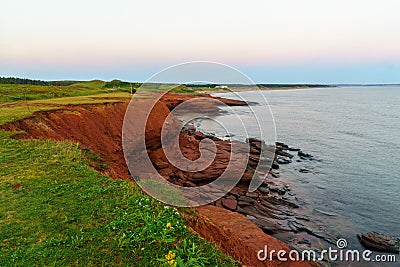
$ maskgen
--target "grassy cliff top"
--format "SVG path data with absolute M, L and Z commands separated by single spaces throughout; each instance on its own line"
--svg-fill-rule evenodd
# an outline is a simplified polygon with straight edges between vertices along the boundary
M 237 266 L 236 262 L 210 243 L 198 237 L 185 227 L 186 220 L 179 210 L 161 203 L 146 195 L 131 181 L 116 181 L 94 170 L 99 166 L 106 168 L 104 161 L 94 153 L 71 142 L 60 142 L 45 140 L 12 140 L 15 133 L 0 131 L 0 266 Z M 117 87 L 107 88 L 105 82 L 99 81 L 73 83 L 69 85 L 60 85 L 0 84 L 0 125 L 32 116 L 35 111 L 57 109 L 70 105 L 76 105 L 124 101 L 132 97 L 129 87 Z
M 189 231 L 185 225 L 185 219 L 177 209 L 163 204 L 143 194 L 133 182 L 113 180 L 93 170 L 91 166 L 102 159 L 81 148 L 76 144 L 43 140 L 13 140 L 9 138 L 11 133 L 0 131 L 0 266 L 235 266 L 235 262 L 212 245 Z
M 133 97 L 130 93 L 130 88 L 106 88 L 106 82 L 95 80 L 96 81 L 80 82 L 65 86 L 32 85 L 28 84 L 0 84 L 0 125 L 32 116 L 34 112 L 39 111 L 58 109 L 68 105 L 94 104 L 124 101 Z

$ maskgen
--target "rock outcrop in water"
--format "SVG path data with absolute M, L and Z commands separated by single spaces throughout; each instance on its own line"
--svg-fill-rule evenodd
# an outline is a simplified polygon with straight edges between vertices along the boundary
M 396 237 L 385 235 L 379 233 L 373 232 L 370 232 L 366 233 L 357 235 L 358 239 L 359 239 L 361 244 L 365 246 L 365 247 L 375 251 L 386 252 L 395 253 L 399 253 L 400 239 Z
M 319 225 L 313 223 L 311 219 L 299 212 L 301 206 L 297 198 L 292 192 L 289 186 L 275 179 L 279 174 L 277 170 L 280 164 L 290 164 L 295 157 L 305 160 L 312 160 L 314 157 L 301 151 L 297 148 L 292 148 L 282 142 L 278 142 L 273 146 L 269 146 L 262 141 L 254 138 L 249 138 L 242 142 L 234 141 L 244 146 L 243 153 L 249 152 L 248 156 L 249 160 L 248 165 L 239 183 L 226 195 L 213 203 L 213 205 L 243 214 L 266 233 L 271 234 L 291 233 L 299 235 L 298 242 L 304 244 L 309 243 L 307 238 L 303 238 L 304 234 L 325 240 L 334 245 L 338 237 L 331 234 Z M 168 163 L 161 147 L 150 154 L 159 172 L 171 182 L 183 186 L 200 186 L 211 182 L 220 177 L 227 167 L 229 160 L 232 144 L 217 137 L 196 131 L 194 127 L 186 127 L 180 135 L 180 148 L 185 157 L 194 160 L 200 156 L 199 143 L 206 139 L 210 139 L 216 144 L 215 159 L 209 167 L 199 172 L 187 172 L 180 170 Z M 261 186 L 254 192 L 247 191 L 254 174 L 265 178 Z M 192 164 L 191 169 L 196 170 L 199 166 Z M 267 151 L 260 157 L 262 147 Z M 255 171 L 258 164 L 264 167 Z M 299 152 L 298 156 L 289 152 Z M 233 173 L 241 173 L 240 169 Z M 202 196 L 207 198 L 207 192 Z M 170 104 L 170 109 L 175 108 Z M 249 146 L 248 151 L 245 147 Z

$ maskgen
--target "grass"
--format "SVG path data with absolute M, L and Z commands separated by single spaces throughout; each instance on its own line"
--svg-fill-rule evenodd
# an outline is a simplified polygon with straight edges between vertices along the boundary
M 57 107 L 43 106 L 34 106 L 16 105 L 18 106 L 6 107 L 0 107 L 0 125 L 1 125 L 18 120 L 32 116 L 33 113 L 39 111 L 57 109 Z
M 124 101 L 131 98 L 130 88 L 105 88 L 106 82 L 95 80 L 86 82 L 78 82 L 68 86 L 49 86 L 31 85 L 9 84 L 0 84 L 0 125 L 32 116 L 34 112 L 58 109 L 64 106 L 69 105 L 98 104 Z M 146 97 L 145 95 L 137 96 L 136 97 Z
M 32 116 L 34 112 L 39 111 L 52 110 L 67 105 L 98 104 L 103 103 L 118 102 L 124 99 L 128 99 L 132 97 L 130 93 L 130 83 L 122 82 L 117 80 L 109 82 L 97 80 L 78 82 L 67 86 L 48 86 L 32 85 L 10 84 L 0 84 L 0 125 Z M 141 92 L 164 92 L 169 91 L 175 93 L 219 92 L 221 89 L 215 88 L 201 87 L 191 88 L 184 85 L 164 84 L 147 84 L 142 84 Z M 132 84 L 135 90 L 141 85 L 137 83 Z M 119 87 L 112 87 L 113 83 Z M 140 97 L 146 97 L 142 93 Z
M 59 105 L 75 105 L 90 104 L 94 104 L 112 102 L 116 102 L 120 101 L 125 98 L 128 99 L 132 97 L 129 93 L 119 92 L 115 93 L 112 93 L 93 95 L 82 96 L 68 97 L 57 98 L 31 101 L 30 103 L 35 104 Z
M 104 87 L 105 82 L 96 80 L 95 81 L 81 82 L 73 84 L 69 86 L 49 86 L 31 85 L 9 84 L 0 84 L 0 125 L 32 116 L 34 112 L 57 109 L 64 105 L 94 104 L 98 103 L 115 102 L 132 97 L 129 93 L 118 90 L 110 90 Z
M 118 102 L 123 101 L 132 97 L 133 96 L 126 92 L 111 92 L 109 93 L 103 93 L 94 95 L 78 96 L 66 97 L 54 98 L 39 100 L 34 100 L 23 102 L 15 103 L 9 104 L 11 103 L 0 105 L 0 125 L 18 120 L 32 116 L 34 112 L 58 109 L 63 106 L 70 105 L 94 104 L 107 103 Z
M 143 194 L 133 182 L 123 181 L 115 181 L 95 171 L 90 167 L 94 161 L 102 161 L 98 157 L 80 149 L 78 145 L 65 142 L 58 142 L 43 140 L 10 140 L 11 133 L 0 131 L 0 266 L 236 266 L 235 262 L 212 245 L 190 232 L 186 227 L 184 218 L 177 209 L 163 204 Z
M 77 144 L 44 140 L 15 140 L 11 138 L 14 133 L 0 131 L 0 266 L 237 266 L 236 262 L 211 244 L 198 237 L 186 228 L 185 219 L 177 209 L 159 202 L 143 194 L 135 183 L 127 181 L 115 181 L 94 170 L 105 171 L 108 167 L 105 161 L 89 150 L 80 148 Z M 34 112 L 57 109 L 70 105 L 77 105 L 125 101 L 133 96 L 129 94 L 130 88 L 107 89 L 102 81 L 77 82 L 69 86 L 47 86 L 0 84 L 0 125 L 33 116 Z M 158 89 L 154 87 L 150 91 Z
M 107 89 L 104 88 L 105 82 L 101 81 L 90 81 L 86 82 L 81 82 L 73 84 L 69 86 L 49 86 L 31 85 L 9 84 L 0 84 L 0 104 L 25 102 L 25 101 L 45 99 L 65 97 L 91 95 L 103 93 L 107 92 Z
M 11 138 L 14 133 L 0 131 L 0 266 L 189 266 L 237 266 L 237 262 L 223 253 L 210 243 L 198 237 L 186 228 L 184 216 L 176 209 L 143 194 L 135 183 L 127 181 L 114 181 L 94 170 L 105 171 L 108 167 L 105 161 L 89 150 L 81 150 L 77 144 L 44 140 L 15 140 Z M 58 109 L 70 105 L 94 104 L 124 101 L 132 97 L 130 85 L 119 81 L 105 82 L 96 80 L 87 82 L 78 82 L 68 86 L 50 86 L 7 84 L 0 84 L 0 125 L 33 116 L 35 112 Z M 191 88 L 181 85 L 177 86 L 165 84 L 146 84 L 142 89 L 147 92 L 163 92 L 170 89 L 175 93 L 216 92 L 220 89 L 203 87 Z M 169 192 L 172 201 L 178 197 Z M 137 95 L 133 97 L 148 97 Z

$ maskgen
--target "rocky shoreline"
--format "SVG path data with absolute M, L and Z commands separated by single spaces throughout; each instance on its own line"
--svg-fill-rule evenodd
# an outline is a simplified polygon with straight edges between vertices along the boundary
M 115 103 L 79 105 L 65 106 L 55 110 L 37 112 L 31 117 L 0 126 L 2 130 L 18 132 L 13 138 L 18 139 L 46 139 L 72 142 L 81 148 L 96 154 L 106 168 L 97 168 L 95 164 L 91 167 L 114 179 L 123 179 L 133 181 L 132 175 L 129 173 L 122 149 L 122 131 L 124 118 L 128 104 L 128 100 Z M 256 253 L 266 245 L 274 251 L 285 250 L 288 254 L 290 249 L 287 244 L 265 233 L 242 214 L 212 205 L 207 205 L 189 211 L 187 214 L 182 210 L 187 219 L 188 225 L 195 233 L 218 246 L 223 252 L 242 262 L 245 266 L 317 266 L 311 262 L 299 261 L 288 261 L 283 263 L 278 260 L 274 252 L 273 259 L 263 262 L 258 260 Z M 167 161 L 159 161 L 157 157 L 163 154 L 160 137 L 162 128 L 167 117 L 170 113 L 169 109 L 165 103 L 160 101 L 155 104 L 154 113 L 147 119 L 146 136 L 146 144 L 148 154 L 154 165 L 168 179 L 176 179 L 180 172 L 175 173 Z M 189 145 L 195 138 L 186 134 L 180 135 L 183 146 L 186 141 L 188 145 L 184 150 L 189 158 L 195 158 L 198 148 Z M 221 146 L 229 146 L 224 141 Z M 190 186 L 190 180 L 186 184 Z M 143 134 L 141 131 L 136 134 Z
M 264 141 L 251 138 L 240 142 L 243 146 L 249 146 L 248 165 L 240 181 L 227 195 L 212 203 L 212 205 L 243 214 L 267 234 L 273 235 L 284 233 L 298 234 L 298 242 L 300 246 L 295 242 L 290 245 L 298 249 L 311 247 L 311 243 L 306 236 L 314 236 L 334 245 L 338 237 L 332 235 L 326 231 L 322 230 L 300 211 L 301 205 L 289 186 L 279 179 L 280 175 L 278 171 L 281 164 L 289 164 L 293 161 L 310 161 L 317 160 L 311 155 L 298 148 L 291 147 L 281 141 L 268 146 Z M 194 160 L 199 157 L 199 143 L 205 139 L 210 139 L 217 145 L 216 156 L 212 164 L 204 170 L 199 172 L 184 172 L 169 164 L 161 149 L 150 153 L 152 158 L 159 173 L 175 184 L 183 186 L 200 186 L 213 181 L 223 173 L 228 164 L 231 148 L 231 142 L 214 135 L 201 132 L 189 125 L 184 127 L 180 135 L 180 147 L 183 154 L 189 159 Z M 194 97 L 189 95 L 169 95 L 163 99 L 171 111 L 180 104 Z M 248 192 L 250 182 L 255 172 L 260 177 L 265 177 L 264 181 L 256 191 Z M 206 107 L 208 112 L 218 112 L 218 106 L 208 104 L 204 108 L 204 102 L 196 103 L 203 111 Z M 237 106 L 248 104 L 244 102 L 230 99 L 217 98 L 226 104 Z M 300 172 L 308 172 L 308 169 L 301 169 Z M 190 166 L 195 171 L 196 165 Z M 260 156 L 262 149 L 264 154 Z M 256 170 L 258 165 L 262 166 Z
M 249 192 L 248 187 L 257 165 L 260 161 L 261 146 L 268 146 L 260 140 L 250 138 L 245 141 L 250 145 L 249 165 L 239 184 L 232 189 L 229 193 L 220 199 L 212 203 L 212 205 L 230 210 L 244 215 L 262 230 L 269 235 L 276 235 L 280 233 L 290 233 L 297 236 L 297 242 L 289 244 L 294 248 L 300 250 L 306 248 L 313 248 L 318 250 L 318 248 L 312 246 L 312 242 L 308 240 L 308 236 L 313 236 L 335 245 L 339 236 L 333 236 L 326 231 L 322 230 L 300 211 L 301 205 L 298 199 L 289 186 L 280 180 L 280 175 L 278 171 L 281 164 L 289 164 L 294 160 L 306 160 L 310 161 L 315 160 L 313 156 L 304 152 L 297 148 L 293 148 L 281 142 L 277 142 L 274 147 L 275 153 L 271 168 L 257 175 L 264 175 L 265 179 L 261 186 L 254 192 Z M 229 152 L 228 142 L 220 139 L 214 136 L 208 136 L 193 129 L 186 129 L 185 133 L 195 138 L 194 143 L 210 137 L 223 152 L 219 154 L 225 154 Z M 223 171 L 223 164 L 217 164 L 220 168 L 212 172 L 219 174 Z M 191 180 L 196 186 L 200 185 L 199 180 Z M 222 161 L 222 159 L 217 157 L 216 161 Z
M 327 228 L 316 223 L 302 211 L 302 202 L 285 182 L 280 179 L 279 169 L 281 165 L 291 164 L 292 162 L 313 161 L 321 161 L 312 155 L 303 151 L 299 148 L 292 147 L 282 142 L 276 142 L 274 146 L 269 146 L 262 141 L 252 138 L 248 138 L 242 142 L 250 146 L 249 164 L 239 183 L 227 195 L 212 203 L 212 205 L 242 214 L 248 218 L 264 232 L 270 235 L 280 237 L 293 248 L 300 251 L 306 249 L 321 250 L 321 245 L 325 246 L 334 245 L 340 237 L 339 233 L 334 233 Z M 210 169 L 196 174 L 178 172 L 177 177 L 169 177 L 170 181 L 185 186 L 198 186 L 212 181 L 221 174 L 226 166 L 225 162 L 230 152 L 230 144 L 226 139 L 217 137 L 213 134 L 200 132 L 190 126 L 184 128 L 181 134 L 190 138 L 181 138 L 181 148 L 186 156 L 193 159 L 198 155 L 196 151 L 200 142 L 208 137 L 217 144 L 217 156 Z M 397 238 L 375 233 L 367 233 L 358 235 L 361 244 L 365 247 L 375 251 L 392 252 L 398 253 L 399 242 Z M 254 192 L 249 192 L 248 187 L 258 164 L 272 167 L 263 171 L 257 170 L 259 176 L 265 177 L 264 183 Z M 170 110 L 184 101 L 181 96 L 176 95 L 174 100 L 168 99 L 167 104 Z M 247 105 L 240 101 L 228 99 L 217 98 L 226 104 L 234 106 Z M 264 160 L 265 155 L 260 155 L 262 147 L 267 147 L 267 156 L 274 157 L 272 161 Z M 298 171 L 302 173 L 309 173 L 313 171 L 301 167 Z M 211 106 L 209 110 L 216 112 L 219 107 Z M 336 216 L 323 211 L 318 211 L 328 216 Z
M 281 166 L 298 160 L 307 161 L 317 160 L 313 156 L 279 142 L 267 149 L 273 156 L 272 168 L 257 169 L 267 178 L 255 192 L 249 192 L 248 187 L 255 171 L 254 167 L 271 155 L 260 155 L 260 148 L 265 145 L 261 140 L 249 139 L 240 143 L 245 146 L 250 146 L 249 165 L 240 182 L 227 195 L 207 206 L 198 208 L 200 217 L 189 221 L 191 227 L 202 236 L 218 245 L 224 240 L 226 247 L 220 247 L 224 252 L 252 266 L 266 266 L 256 260 L 254 248 L 262 248 L 265 244 L 290 249 L 287 245 L 276 239 L 287 240 L 290 247 L 300 250 L 311 247 L 319 248 L 321 244 L 313 242 L 317 239 L 325 240 L 329 243 L 335 243 L 337 238 L 315 224 L 312 219 L 302 213 L 302 202 L 285 182 L 281 180 L 278 171 Z M 26 132 L 15 136 L 15 138 L 44 138 L 56 140 L 69 140 L 75 142 L 99 155 L 110 168 L 101 171 L 115 179 L 132 179 L 127 168 L 122 150 L 122 124 L 128 102 L 117 103 L 73 106 L 67 106 L 60 110 L 37 112 L 33 117 L 2 126 L 3 130 L 20 131 Z M 231 143 L 215 136 L 207 135 L 189 127 L 184 129 L 179 135 L 179 144 L 183 154 L 189 159 L 196 160 L 199 156 L 199 143 L 206 138 L 212 139 L 217 146 L 215 159 L 209 168 L 199 172 L 183 172 L 169 163 L 163 152 L 160 136 L 164 121 L 174 107 L 187 99 L 195 98 L 200 96 L 168 94 L 156 104 L 154 112 L 149 118 L 146 130 L 146 145 L 148 154 L 159 173 L 172 182 L 185 186 L 196 186 L 206 184 L 217 178 L 226 167 L 230 152 Z M 219 99 L 229 105 L 245 105 L 240 101 Z M 214 214 L 219 214 L 225 221 L 218 220 Z M 235 236 L 235 241 L 229 240 L 230 235 Z M 292 266 L 310 266 L 304 263 Z M 245 235 L 235 232 L 237 230 L 247 233 Z M 258 231 L 249 225 L 257 225 Z M 211 228 L 215 230 L 211 236 L 209 232 Z M 219 107 L 211 106 L 215 112 Z M 190 166 L 195 170 L 197 166 Z

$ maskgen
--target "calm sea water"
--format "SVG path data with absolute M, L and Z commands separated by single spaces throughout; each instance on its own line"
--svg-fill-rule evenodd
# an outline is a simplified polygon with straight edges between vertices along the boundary
M 400 87 L 390 86 L 380 87 L 349 87 L 270 91 L 262 91 L 268 100 L 276 123 L 277 139 L 313 155 L 321 161 L 297 162 L 287 165 L 281 165 L 281 179 L 290 184 L 293 190 L 304 203 L 305 207 L 313 218 L 348 240 L 351 247 L 360 247 L 355 234 L 372 231 L 396 236 L 400 235 L 400 104 Z M 232 114 L 229 112 L 216 117 L 223 123 L 232 123 Z M 245 120 L 249 115 L 238 107 L 234 109 Z M 238 95 L 250 98 L 256 92 L 242 92 Z M 238 98 L 231 93 L 216 95 L 229 98 Z M 299 168 L 308 168 L 312 173 L 300 173 Z M 268 110 L 268 106 L 264 102 L 256 108 Z M 330 212 L 329 216 L 319 211 Z

